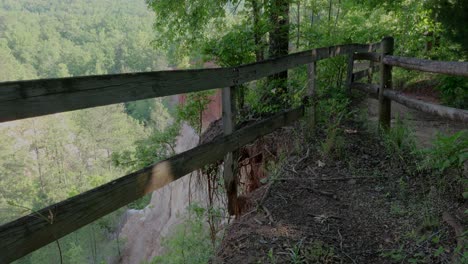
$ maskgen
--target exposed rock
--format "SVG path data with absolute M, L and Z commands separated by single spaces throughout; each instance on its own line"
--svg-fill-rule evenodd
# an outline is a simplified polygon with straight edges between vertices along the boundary
M 206 198 L 206 191 L 203 184 L 196 184 L 197 178 L 196 172 L 191 174 L 193 175 L 184 177 L 154 192 L 153 192 L 150 204 L 142 210 L 129 210 L 127 213 L 127 220 L 123 227 L 120 236 L 125 240 L 125 246 L 122 251 L 122 258 L 120 263 L 139 263 L 150 260 L 164 251 L 161 245 L 161 238 L 166 236 L 171 232 L 171 228 L 181 222 L 181 216 L 185 214 L 188 206 L 190 202 L 196 202 L 204 205 Z M 199 140 L 199 138 L 193 129 L 186 125 L 182 125 L 180 136 L 177 139 L 176 147 L 175 149 L 177 153 L 183 152 L 196 146 Z

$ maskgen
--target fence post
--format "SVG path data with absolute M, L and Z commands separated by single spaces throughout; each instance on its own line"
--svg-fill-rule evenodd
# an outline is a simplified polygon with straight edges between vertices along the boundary
M 310 105 L 307 109 L 308 116 L 308 120 L 307 122 L 310 132 L 313 132 L 315 128 L 316 122 L 316 100 L 315 96 L 316 92 L 316 63 L 315 61 L 307 65 L 307 94 Z
M 383 63 L 383 57 L 386 55 L 392 55 L 394 47 L 394 39 L 391 37 L 385 37 L 381 43 L 381 48 L 380 71 L 380 85 L 378 97 L 379 101 L 379 124 L 383 129 L 388 130 L 391 126 L 391 100 L 384 97 L 384 89 L 392 89 L 392 67 Z
M 369 63 L 368 80 L 367 79 L 368 84 L 371 84 L 372 82 L 374 70 L 374 63 L 375 65 L 374 61 L 370 60 Z M 374 46 L 375 45 L 371 45 L 369 48 L 368 52 L 376 52 L 376 50 Z
M 236 211 L 237 193 L 237 182 L 235 173 L 234 166 L 237 166 L 234 156 L 233 152 L 230 152 L 224 156 L 224 168 L 223 172 L 224 182 L 228 200 L 228 211 L 230 215 L 234 215 Z M 228 135 L 235 131 L 236 110 L 235 97 L 236 92 L 234 86 L 222 88 L 222 113 L 223 127 L 224 135 Z

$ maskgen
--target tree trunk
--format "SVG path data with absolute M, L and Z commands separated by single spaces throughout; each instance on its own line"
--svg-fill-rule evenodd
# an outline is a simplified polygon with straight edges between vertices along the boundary
M 264 60 L 262 42 L 262 38 L 260 30 L 260 6 L 258 2 L 258 0 L 251 0 L 252 8 L 253 23 L 254 33 L 254 39 L 255 47 L 256 61 L 258 62 Z
M 36 129 L 36 125 L 34 121 L 33 120 L 32 124 L 34 136 L 33 141 L 33 149 L 36 157 L 37 167 L 38 172 L 40 181 L 41 190 L 44 194 L 45 183 L 44 182 L 42 169 L 40 153 L 37 140 L 38 140 L 38 134 Z
M 296 38 L 297 36 L 296 45 L 296 50 L 299 50 L 300 42 L 300 7 L 301 9 L 300 1 L 298 1 L 297 4 L 297 34 Z
M 270 0 L 269 9 L 269 16 L 271 27 L 272 27 L 269 36 L 269 52 L 270 58 L 279 57 L 287 55 L 289 50 L 289 0 Z M 284 71 L 269 77 L 269 82 L 275 92 L 272 103 L 276 105 L 284 105 L 287 93 L 287 84 L 288 72 Z

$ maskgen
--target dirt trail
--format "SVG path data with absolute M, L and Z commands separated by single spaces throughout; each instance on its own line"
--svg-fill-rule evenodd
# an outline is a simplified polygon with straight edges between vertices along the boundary
M 392 102 L 392 118 L 394 123 L 396 117 L 403 118 L 410 128 L 412 128 L 415 137 L 419 147 L 429 147 L 438 133 L 449 135 L 468 128 L 468 124 L 464 124 L 460 122 L 456 122 L 445 120 L 437 116 L 431 115 L 418 111 L 409 108 L 396 102 Z M 362 102 L 361 107 L 368 110 L 369 120 L 373 121 L 377 121 L 378 111 L 378 100 L 370 98 L 368 98 Z M 414 96 L 415 98 L 430 101 L 435 100 L 431 97 Z
M 457 241 L 452 227 L 442 221 L 442 213 L 447 212 L 460 216 L 467 207 L 453 197 L 447 197 L 432 187 L 428 190 L 423 182 L 429 175 L 412 173 L 411 162 L 390 158 L 382 144 L 373 133 L 368 132 L 360 125 L 352 123 L 342 128 L 350 132 L 345 134 L 344 147 L 340 157 L 325 159 L 319 153 L 318 149 L 326 135 L 320 133 L 311 141 L 307 141 L 303 138 L 296 138 L 297 142 L 302 142 L 302 148 L 289 155 L 274 175 L 270 175 L 271 183 L 255 191 L 251 196 L 253 207 L 231 225 L 213 263 L 431 263 L 451 263 Z M 422 133 L 433 135 L 423 126 Z

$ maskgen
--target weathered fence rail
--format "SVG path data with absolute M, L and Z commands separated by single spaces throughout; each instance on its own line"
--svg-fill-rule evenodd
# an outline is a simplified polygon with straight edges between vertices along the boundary
M 387 65 L 402 67 L 403 68 L 415 70 L 427 72 L 444 74 L 468 77 L 468 62 L 456 62 L 436 61 L 414 58 L 403 57 L 393 56 L 385 56 L 383 59 L 383 63 Z
M 419 70 L 434 69 L 438 72 L 467 76 L 468 72 L 463 63 L 456 67 L 449 63 L 431 63 L 429 68 L 425 62 L 391 56 L 393 48 L 387 37 L 382 42 L 371 44 L 353 44 L 314 49 L 256 63 L 236 67 L 209 69 L 137 73 L 9 82 L 0 83 L 0 122 L 8 121 L 111 104 L 225 87 L 223 91 L 223 120 L 224 136 L 209 143 L 204 144 L 106 184 L 8 223 L 0 227 L 0 263 L 9 263 L 78 229 L 117 209 L 206 165 L 224 159 L 225 165 L 225 176 L 230 212 L 237 196 L 236 186 L 232 172 L 233 167 L 232 153 L 240 147 L 283 126 L 288 125 L 303 117 L 306 110 L 308 111 L 310 128 L 314 127 L 315 111 L 314 103 L 306 109 L 304 106 L 278 114 L 239 130 L 234 131 L 236 110 L 233 96 L 237 85 L 269 76 L 302 65 L 307 65 L 308 81 L 307 97 L 315 97 L 316 61 L 340 55 L 349 55 L 347 85 L 351 88 L 362 90 L 379 99 L 382 110 L 389 128 L 390 100 L 399 102 L 409 107 L 455 120 L 468 121 L 467 111 L 421 102 L 391 90 L 391 66 L 400 66 Z M 354 60 L 371 60 L 370 68 L 353 74 Z M 381 85 L 370 84 L 372 74 L 377 71 L 381 71 Z M 368 84 L 354 82 L 368 76 Z M 381 65 L 374 66 L 373 62 L 377 62 Z M 379 48 L 381 53 L 375 53 Z
M 301 65 L 314 63 L 320 60 L 340 55 L 351 55 L 357 52 L 369 51 L 381 44 L 377 43 L 371 45 L 351 44 L 320 48 L 296 53 L 282 57 L 237 67 L 193 70 L 168 71 L 111 75 L 77 77 L 56 79 L 21 81 L 0 83 L 0 122 L 8 121 L 123 102 L 199 91 L 223 87 L 223 101 L 224 137 L 182 153 L 89 191 L 43 209 L 4 225 L 0 226 L 0 263 L 9 263 L 76 230 L 89 223 L 205 165 L 225 158 L 225 177 L 229 204 L 231 208 L 238 194 L 232 174 L 232 151 L 276 129 L 294 122 L 304 115 L 304 107 L 281 113 L 240 130 L 234 132 L 235 114 L 233 96 L 236 85 L 266 77 Z
M 384 96 L 409 108 L 417 110 L 434 115 L 435 115 L 451 120 L 464 122 L 468 124 L 468 111 L 460 109 L 434 104 L 423 101 L 409 97 L 400 92 L 393 90 L 384 90 Z M 376 99 L 378 98 L 378 92 L 379 88 L 378 85 L 373 84 L 359 83 L 352 83 L 352 88 L 360 90 L 367 93 L 372 97 Z
M 368 51 L 369 45 L 355 44 L 349 44 L 316 49 L 295 53 L 282 57 L 236 67 L 208 69 L 164 71 L 152 72 L 77 77 L 8 82 L 0 83 L 0 122 L 10 121 L 25 118 L 81 109 L 131 101 L 172 95 L 233 86 L 265 77 L 302 65 L 340 55 L 347 55 L 357 52 Z
M 223 159 L 224 155 L 250 142 L 283 126 L 289 125 L 304 115 L 304 107 L 299 108 L 278 114 L 209 143 L 199 146 L 143 169 L 66 200 L 43 209 L 0 227 L 0 263 L 8 263 L 52 242 L 103 216 L 108 214 L 129 203 L 180 178 L 185 175 L 206 165 Z
M 353 57 L 354 60 L 367 60 L 380 63 L 379 68 L 373 67 L 353 73 L 350 88 L 357 89 L 367 93 L 372 97 L 379 99 L 379 118 L 380 124 L 384 127 L 390 127 L 390 120 L 391 106 L 390 101 L 395 101 L 409 108 L 417 110 L 430 114 L 439 116 L 450 120 L 468 123 L 468 111 L 466 110 L 449 107 L 418 100 L 410 97 L 400 92 L 392 90 L 391 75 L 391 69 L 393 66 L 398 67 L 426 72 L 468 77 L 468 62 L 456 62 L 434 61 L 423 59 L 393 56 L 392 54 L 393 46 L 393 38 L 384 38 L 380 48 L 385 49 L 379 53 L 373 52 L 357 52 Z M 376 84 L 355 82 L 365 77 L 369 77 L 372 73 L 380 70 L 380 86 Z

